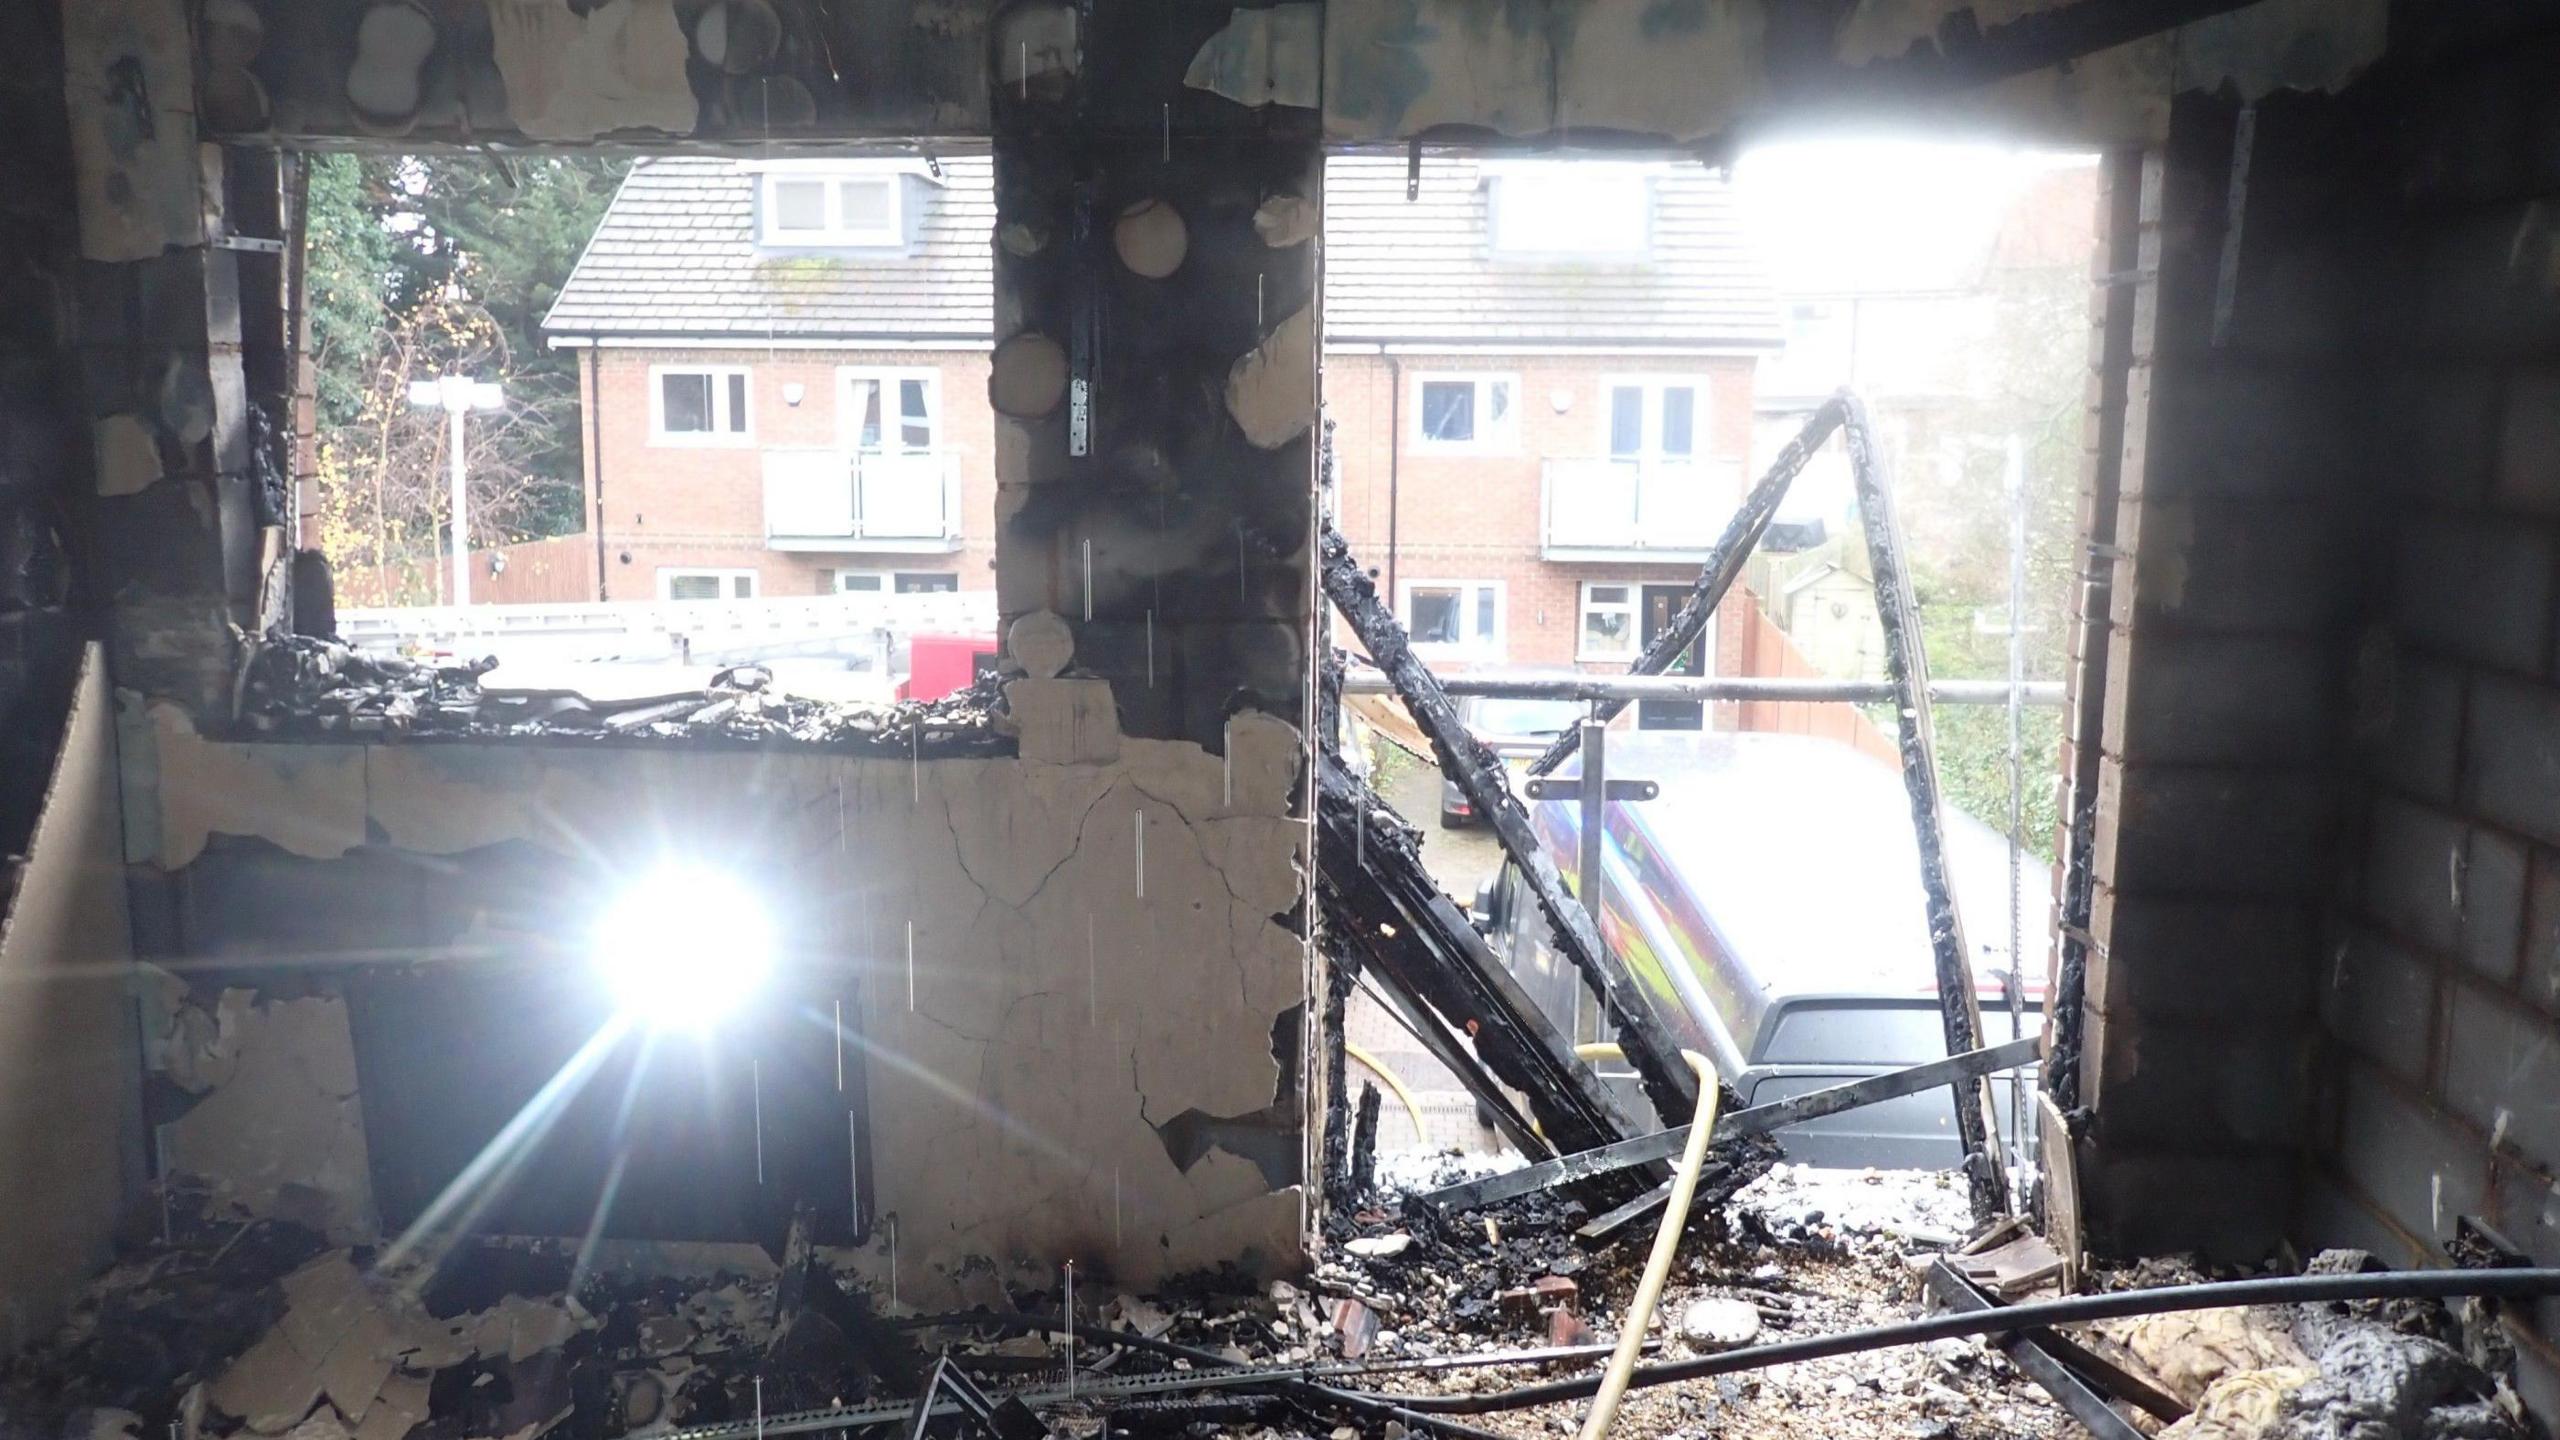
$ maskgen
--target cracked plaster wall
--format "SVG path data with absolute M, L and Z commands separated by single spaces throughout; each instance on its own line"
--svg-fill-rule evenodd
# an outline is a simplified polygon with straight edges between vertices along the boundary
M 851 996 L 868 1037 L 872 1169 L 879 1215 L 893 1218 L 905 1295 L 929 1294 L 937 1276 L 973 1257 L 1052 1263 L 1067 1258 L 1135 1284 L 1229 1260 L 1281 1271 L 1299 1263 L 1305 1206 L 1294 1178 L 1213 1147 L 1186 1169 L 1158 1128 L 1189 1114 L 1252 1116 L 1302 1088 L 1274 1056 L 1274 1030 L 1307 995 L 1308 946 L 1298 930 L 1306 827 L 1288 812 L 1302 782 L 1299 732 L 1248 711 L 1229 726 L 1223 757 L 1193 743 L 1112 736 L 1113 759 L 929 760 L 918 764 L 813 754 L 455 744 L 337 747 L 209 741 L 176 706 L 128 710 L 126 745 L 149 752 L 129 797 L 131 860 L 182 875 L 215 835 L 257 837 L 295 855 L 328 860 L 372 839 L 422 857 L 516 841 L 639 870 L 657 847 L 688 836 L 758 835 L 755 855 L 721 854 L 751 875 L 793 863 L 837 883 L 798 926 L 785 994 Z M 331 1128 L 346 1072 L 343 1011 L 327 998 L 254 1005 L 234 1073 L 216 1080 L 173 1131 L 173 1160 L 263 1204 L 298 1184 L 330 1197 L 342 1219 L 361 1201 L 344 1183 L 364 1138 Z M 232 1122 L 247 1113 L 298 1115 L 264 1145 Z M 867 1261 L 886 1277 L 888 1224 L 877 1227 Z M 1065 754 L 1055 736 L 1025 737 L 1030 755 Z

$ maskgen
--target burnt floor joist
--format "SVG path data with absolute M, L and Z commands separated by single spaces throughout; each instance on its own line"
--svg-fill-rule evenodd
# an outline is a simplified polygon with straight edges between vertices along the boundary
M 1511 792 L 1501 761 L 1472 737 L 1434 675 L 1413 652 L 1407 634 L 1341 536 L 1328 523 L 1322 537 L 1322 577 L 1328 599 L 1348 623 L 1433 746 L 1442 774 L 1455 784 L 1494 831 L 1510 861 L 1517 866 L 1552 929 L 1556 944 L 1603 1002 L 1622 1050 L 1666 1124 L 1695 1110 L 1696 1082 L 1670 1033 L 1606 947 L 1590 914 L 1566 887 L 1560 872 L 1530 829 L 1527 812 Z
M 1513 1143 L 1532 1156 L 1613 1143 L 1640 1132 L 1638 1125 L 1528 996 L 1482 936 L 1423 868 L 1416 837 L 1373 790 L 1329 749 L 1320 757 L 1317 891 L 1328 937 L 1398 994 L 1423 1022 L 1415 1032 L 1471 1091 Z M 1502 1085 L 1525 1095 L 1537 1125 L 1531 1127 Z M 1449 1027 L 1474 1037 L 1473 1056 L 1458 1043 Z

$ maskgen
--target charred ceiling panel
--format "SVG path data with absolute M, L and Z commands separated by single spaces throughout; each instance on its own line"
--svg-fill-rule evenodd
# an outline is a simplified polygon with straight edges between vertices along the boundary
M 607 1232 L 734 1239 L 809 1199 L 841 1239 L 863 1233 L 884 1279 L 894 1233 L 907 1294 L 930 1294 L 936 1273 L 971 1256 L 1106 1264 L 1131 1283 L 1222 1260 L 1286 1267 L 1299 1255 L 1300 1191 L 1267 1146 L 1213 1143 L 1176 1155 L 1162 1130 L 1185 1115 L 1248 1117 L 1291 1148 L 1299 1056 L 1274 1056 L 1274 1024 L 1294 1023 L 1306 992 L 1298 881 L 1305 827 L 1288 816 L 1303 780 L 1300 732 L 1267 716 L 1239 715 L 1214 753 L 1195 743 L 1121 736 L 1101 681 L 1017 680 L 1024 758 L 907 762 L 826 755 L 463 743 L 355 746 L 212 743 L 165 708 L 127 728 L 136 859 L 179 891 L 159 947 L 189 961 L 194 1007 L 345 1005 L 373 1206 L 395 1231 L 558 1074 L 583 1076 L 492 1217 L 536 1231 L 583 1231 L 619 1156 L 612 1137 L 637 1052 L 624 1046 L 565 1065 L 603 1022 L 584 964 L 587 935 L 601 901 L 670 856 L 722 864 L 771 898 L 786 940 L 784 972 L 747 1025 L 712 1049 L 661 1041 L 635 1101 L 655 1132 L 625 1170 L 637 1197 Z M 250 1198 L 297 1176 L 204 1176 Z M 838 1016 L 845 1025 L 846 1090 L 838 1090 Z
M 898 0 L 605 0 L 588 5 L 559 0 L 207 0 L 201 52 L 206 125 L 224 136 L 377 140 L 396 144 L 574 142 L 602 139 L 779 139 L 984 132 L 987 6 Z

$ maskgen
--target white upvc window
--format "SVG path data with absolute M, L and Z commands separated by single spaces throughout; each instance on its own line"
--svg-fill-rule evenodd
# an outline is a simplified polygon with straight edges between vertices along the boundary
M 843 444 L 862 454 L 920 454 L 936 450 L 939 439 L 939 372 L 929 369 L 847 368 L 839 369 L 839 425 Z
M 752 442 L 752 417 L 750 371 L 742 367 L 687 366 L 652 366 L 650 372 L 651 443 L 663 445 L 738 445 Z
M 1468 659 L 1499 659 L 1504 652 L 1505 600 L 1502 582 L 1465 580 L 1416 580 L 1399 582 L 1396 607 L 1416 653 L 1428 657 Z
M 1640 611 L 1637 586 L 1630 583 L 1588 582 L 1582 583 L 1577 633 L 1577 659 L 1585 661 L 1627 660 L 1633 658 L 1639 651 Z
M 959 589 L 957 572 L 947 571 L 913 571 L 846 570 L 836 572 L 836 588 L 840 594 L 890 594 L 951 593 Z
M 771 248 L 902 248 L 906 242 L 904 218 L 905 182 L 900 172 L 854 173 L 779 169 L 762 175 L 760 200 L 761 242 Z
M 1427 451 L 1495 452 L 1517 449 L 1519 432 L 1518 377 L 1506 374 L 1417 374 L 1412 401 L 1416 423 L 1415 448 Z
M 674 602 L 754 599 L 758 589 L 758 573 L 751 569 L 683 568 L 659 567 L 656 572 L 660 600 Z
M 1709 386 L 1705 377 L 1681 375 L 1639 375 L 1612 377 L 1607 381 L 1608 404 L 1602 417 L 1606 453 L 1615 459 L 1682 461 L 1696 459 L 1706 450 Z

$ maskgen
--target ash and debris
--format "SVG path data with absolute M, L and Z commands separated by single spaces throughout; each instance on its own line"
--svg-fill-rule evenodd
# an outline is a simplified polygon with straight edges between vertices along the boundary
M 1905 1320 L 1926 1308 L 1919 1264 L 1968 1228 L 1968 1199 L 1952 1174 L 1834 1170 L 1779 1164 L 1741 1191 L 1727 1210 L 1702 1209 L 1689 1226 L 1657 1314 L 1654 1359 L 1670 1358 Z M 1654 1223 L 1648 1219 L 1611 1248 L 1583 1249 L 1571 1233 L 1589 1217 L 1581 1203 L 1547 1192 L 1470 1212 L 1440 1232 L 1394 1194 L 1340 1220 L 1332 1253 L 1311 1278 L 1307 1324 L 1329 1325 L 1339 1334 L 1346 1300 L 1377 1320 L 1367 1353 L 1422 1356 L 1562 1344 L 1612 1344 L 1644 1262 Z M 1619 1434 L 1700 1437 L 1715 1433 L 1881 1440 L 2078 1434 L 2076 1426 L 1996 1350 L 1977 1340 L 1951 1340 L 1630 1392 L 1620 1411 Z M 1584 1406 L 1576 1402 L 1466 1418 L 1497 1432 L 1525 1437 L 1574 1433 Z M 1382 1383 L 1404 1393 L 1490 1391 L 1524 1383 L 1518 1372 L 1462 1372 Z M 1393 1182 L 1419 1191 L 1472 1178 L 1484 1167 L 1470 1156 L 1404 1161 Z M 1390 1255 L 1358 1255 L 1352 1241 L 1399 1236 L 1409 1241 Z
M 718 671 L 701 692 L 600 700 L 566 690 L 495 690 L 484 683 L 496 660 L 439 662 L 368 652 L 331 639 L 274 634 L 246 642 L 234 709 L 241 728 L 254 734 L 294 737 L 563 738 L 801 746 L 859 753 L 937 758 L 1011 753 L 999 679 L 992 675 L 940 700 L 883 705 L 815 699 L 787 692 L 763 666 L 737 666 Z
M 645 1247 L 664 1267 L 642 1271 L 613 1251 L 584 1264 L 568 1242 L 482 1239 L 458 1243 L 430 1266 L 339 1248 L 284 1220 L 237 1222 L 178 1195 L 166 1239 L 134 1237 L 56 1335 L 0 1367 L 0 1440 L 607 1440 L 724 1423 L 749 1434 L 759 1414 L 911 1399 L 935 1355 L 948 1354 L 991 1394 L 1049 1389 L 1040 1411 L 1058 1434 L 1389 1438 L 1402 1428 L 1299 1403 L 1274 1387 L 1061 1403 L 1064 1293 L 988 1285 L 972 1311 L 928 1316 L 895 1314 L 795 1238 L 779 1262 L 743 1247 Z M 1425 1219 L 1411 1191 L 1376 1189 L 1329 1221 L 1326 1258 L 1303 1280 L 1258 1283 L 1233 1272 L 1187 1277 L 1143 1297 L 1082 1276 L 1073 1296 L 1078 1369 L 1089 1383 L 1238 1365 L 1368 1366 L 1350 1386 L 1398 1396 L 1485 1393 L 1596 1370 L 1642 1269 L 1643 1242 L 1586 1250 L 1572 1238 L 1585 1207 L 1554 1193 L 1525 1196 L 1445 1224 Z M 2463 1355 L 2464 1318 L 2426 1301 L 2154 1316 L 2081 1333 L 2199 1408 L 2165 1440 L 2528 1440 L 2515 1394 Z M 1951 1175 L 1777 1168 L 1690 1225 L 1652 1337 L 1652 1358 L 1667 1359 L 1886 1324 L 1922 1313 L 1935 1238 L 1962 1224 L 1968 1201 Z M 1741 1434 L 1798 1440 L 1959 1440 L 2074 1435 L 2078 1428 L 1992 1344 L 1952 1339 L 1634 1391 L 1616 1433 L 1651 1438 Z M 1574 1433 L 1581 1402 L 1467 1416 L 1469 1423 L 1520 1439 Z M 2145 1262 L 2101 1283 L 2153 1285 L 2206 1279 L 2182 1264 Z M 1534 1351 L 1587 1347 L 1483 1368 L 1416 1369 L 1436 1359 Z M 1397 1167 L 1395 1183 L 1416 1188 L 1465 1177 L 1459 1163 Z M 2356 1266 L 2365 1257 L 2332 1254 L 2314 1267 Z

